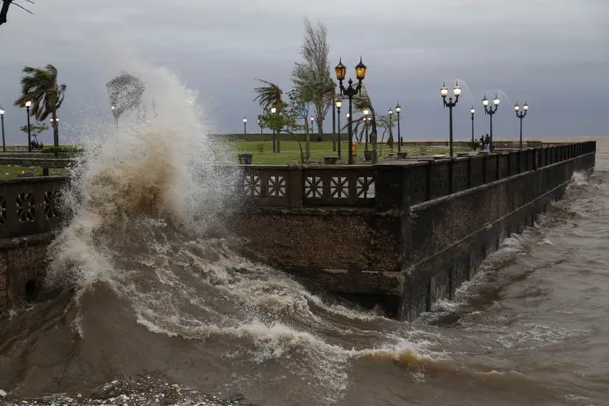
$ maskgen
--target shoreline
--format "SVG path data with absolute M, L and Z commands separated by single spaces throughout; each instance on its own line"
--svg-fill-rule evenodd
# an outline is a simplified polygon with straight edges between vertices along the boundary
M 13 396 L 0 388 L 0 406 L 16 406 L 37 405 L 58 406 L 69 405 L 73 406 L 84 405 L 114 405 L 143 406 L 153 404 L 157 405 L 204 406 L 225 406 L 229 405 L 258 406 L 246 400 L 246 396 L 242 393 L 226 394 L 219 392 L 211 393 L 199 391 L 149 375 L 117 379 L 94 389 L 88 397 L 79 393 L 71 394 L 63 393 L 37 397 L 27 397 Z

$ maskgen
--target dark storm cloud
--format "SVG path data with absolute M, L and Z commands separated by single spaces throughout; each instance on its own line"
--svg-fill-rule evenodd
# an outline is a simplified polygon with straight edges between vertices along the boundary
M 253 100 L 254 77 L 277 82 L 287 90 L 290 85 L 290 71 L 298 57 L 304 15 L 324 22 L 328 28 L 332 64 L 341 56 L 346 64 L 354 65 L 361 54 L 369 68 L 366 84 L 378 109 L 383 111 L 401 101 L 405 119 L 402 129 L 408 137 L 444 137 L 447 132 L 447 118 L 437 91 L 443 80 L 463 79 L 467 87 L 456 110 L 456 131 L 463 137 L 469 136 L 469 110 L 471 103 L 480 111 L 480 101 L 485 91 L 490 98 L 498 91 L 506 93 L 494 122 L 498 137 L 514 136 L 518 128 L 510 103 L 527 101 L 532 107 L 524 125 L 529 136 L 608 134 L 608 2 L 594 0 L 564 1 L 539 0 L 502 2 L 471 0 L 381 1 L 375 2 L 353 1 L 349 3 L 313 0 L 307 2 L 258 0 L 210 2 L 197 0 L 181 0 L 166 2 L 107 0 L 102 2 L 77 0 L 56 0 L 32 5 L 35 15 L 31 16 L 17 9 L 11 10 L 9 22 L 0 28 L 0 101 L 7 111 L 7 132 L 11 142 L 21 141 L 17 131 L 26 114 L 11 106 L 18 95 L 20 70 L 25 64 L 39 66 L 52 62 L 60 69 L 60 80 L 68 85 L 68 93 L 61 114 L 64 131 L 76 133 L 84 115 L 110 116 L 103 85 L 120 67 L 120 60 L 106 61 L 103 56 L 115 47 L 125 54 L 136 53 L 155 64 L 165 65 L 177 73 L 190 88 L 197 90 L 217 132 L 240 131 L 242 116 L 256 117 L 259 109 Z M 477 113 L 477 134 L 486 132 L 487 120 Z

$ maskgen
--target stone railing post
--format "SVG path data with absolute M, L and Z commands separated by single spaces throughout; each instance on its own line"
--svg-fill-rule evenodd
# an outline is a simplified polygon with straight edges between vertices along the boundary
M 472 170 L 473 172 L 472 165 L 472 157 L 470 156 L 468 157 L 467 166 L 467 187 L 468 189 L 472 187 L 472 179 L 473 175 Z
M 454 175 L 453 177 L 454 170 L 455 158 L 451 157 L 449 161 L 448 169 L 449 191 L 448 193 L 451 194 L 453 193 L 455 189 L 454 180 Z
M 376 207 L 377 211 L 402 210 L 406 207 L 405 194 L 406 187 L 405 182 L 406 178 L 405 167 L 400 165 L 380 164 L 375 166 L 375 177 Z
M 291 167 L 289 169 L 288 184 L 287 182 L 288 190 L 288 203 L 290 208 L 298 208 L 303 206 L 303 191 L 304 187 L 303 182 L 303 169 L 300 167 Z

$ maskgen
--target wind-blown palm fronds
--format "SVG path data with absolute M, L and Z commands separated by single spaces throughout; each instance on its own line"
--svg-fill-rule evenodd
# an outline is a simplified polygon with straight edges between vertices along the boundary
M 57 80 L 57 70 L 53 65 L 49 64 L 44 68 L 35 68 L 27 66 L 23 69 L 24 75 L 21 80 L 22 96 L 14 102 L 17 107 L 25 107 L 26 102 L 31 101 L 30 116 L 35 117 L 37 121 L 44 122 L 50 114 L 52 118 L 52 124 L 54 132 L 54 145 L 59 146 L 57 112 L 63 102 L 66 89 L 66 84 L 58 85 Z
M 283 103 L 282 98 L 283 92 L 281 88 L 276 84 L 262 79 L 256 79 L 267 86 L 258 87 L 253 90 L 257 95 L 253 101 L 257 101 L 263 110 L 268 110 L 273 107 L 277 108 Z

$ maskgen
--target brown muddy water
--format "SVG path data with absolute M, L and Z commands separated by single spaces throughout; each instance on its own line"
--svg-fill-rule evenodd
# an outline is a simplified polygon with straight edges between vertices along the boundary
M 75 294 L 65 293 L 52 300 L 11 310 L 9 318 L 0 321 L 0 387 L 14 397 L 32 398 L 60 392 L 81 393 L 86 398 L 93 387 L 123 376 L 152 373 L 201 391 L 246 394 L 247 400 L 260 405 L 584 405 L 608 405 L 608 137 L 599 138 L 596 169 L 590 178 L 576 173 L 562 200 L 551 204 L 548 212 L 540 216 L 535 226 L 503 242 L 501 249 L 490 256 L 475 279 L 461 288 L 455 301 L 436 303 L 434 310 L 411 323 L 390 320 L 310 292 L 280 272 L 242 258 L 231 248 L 239 242 L 217 235 L 212 237 L 179 227 L 157 209 L 148 216 L 123 217 L 119 226 L 94 215 L 92 207 L 81 209 L 55 246 L 50 283 L 74 287 Z M 129 184 L 146 183 L 147 199 L 156 196 L 151 185 L 163 184 L 164 179 L 144 179 L 145 173 Z M 80 193 L 101 198 L 100 192 L 83 189 Z M 102 212 L 110 216 L 117 207 L 106 206 Z

